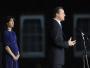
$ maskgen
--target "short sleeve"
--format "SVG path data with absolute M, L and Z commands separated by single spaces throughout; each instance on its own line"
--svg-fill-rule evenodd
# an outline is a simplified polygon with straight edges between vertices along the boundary
M 3 36 L 3 40 L 4 46 L 9 46 L 10 45 L 9 40 L 9 36 L 8 32 L 5 31 Z

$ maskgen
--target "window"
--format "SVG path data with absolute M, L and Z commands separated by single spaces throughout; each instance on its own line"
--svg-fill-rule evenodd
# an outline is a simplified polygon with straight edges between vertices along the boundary
M 45 55 L 45 35 L 44 20 L 44 16 L 42 15 L 27 15 L 29 16 L 25 15 L 20 17 L 22 18 L 19 20 L 21 20 L 20 24 L 21 22 L 20 27 L 21 25 L 20 30 L 21 31 L 20 34 L 21 44 L 22 56 L 26 58 L 33 58 L 44 57 Z
M 90 55 L 90 38 L 89 40 L 90 36 L 90 29 L 89 31 L 90 27 L 90 15 L 88 14 L 77 14 L 75 15 L 74 16 L 74 31 L 73 29 L 74 33 L 74 36 L 77 41 L 75 42 L 77 42 L 75 47 L 74 50 L 74 56 L 77 57 L 81 57 L 83 54 L 84 48 L 85 50 L 84 45 L 84 40 L 83 40 L 81 32 L 83 32 L 85 35 L 84 36 L 86 44 L 85 43 L 87 51 L 89 57 Z

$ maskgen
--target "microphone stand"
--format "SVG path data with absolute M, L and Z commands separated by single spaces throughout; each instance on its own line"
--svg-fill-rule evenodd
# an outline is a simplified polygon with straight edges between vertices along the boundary
M 83 55 L 83 64 L 84 62 L 83 68 L 85 68 L 85 63 L 87 67 L 88 68 L 89 68 L 88 58 L 87 55 L 87 51 L 85 39 L 84 34 L 82 32 L 82 37 L 84 42 L 84 46 Z M 85 62 L 86 60 L 86 64 Z

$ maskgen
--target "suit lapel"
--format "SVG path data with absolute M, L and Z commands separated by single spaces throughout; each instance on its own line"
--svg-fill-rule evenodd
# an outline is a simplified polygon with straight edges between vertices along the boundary
M 61 25 L 55 20 L 58 26 L 58 32 L 62 32 L 61 33 L 63 37 L 64 40 L 66 37 L 62 29 L 62 25 Z

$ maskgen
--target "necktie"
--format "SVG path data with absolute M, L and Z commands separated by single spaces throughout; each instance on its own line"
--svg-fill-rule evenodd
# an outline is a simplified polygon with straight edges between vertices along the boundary
M 62 25 L 59 21 L 59 24 L 62 30 Z

